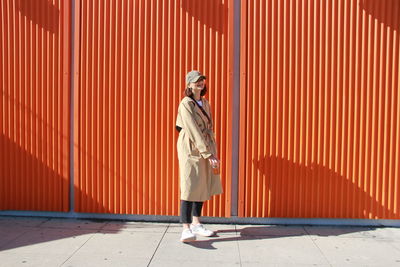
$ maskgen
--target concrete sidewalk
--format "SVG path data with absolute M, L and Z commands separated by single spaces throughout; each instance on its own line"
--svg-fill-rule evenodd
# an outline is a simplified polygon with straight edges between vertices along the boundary
M 109 221 L 97 221 L 47 218 L 32 218 L 0 216 L 0 266 L 164 266 L 183 266 L 187 267 L 204 266 L 372 266 L 400 266 L 400 228 L 393 228 L 306 226 L 240 225 L 207 225 L 208 228 L 217 232 L 216 237 L 200 238 L 196 242 L 185 244 L 180 242 L 181 225 L 172 223 L 152 223 Z

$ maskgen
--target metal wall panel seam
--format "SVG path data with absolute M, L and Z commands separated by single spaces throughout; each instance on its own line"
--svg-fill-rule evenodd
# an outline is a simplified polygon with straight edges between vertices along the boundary
M 231 155 L 232 159 L 231 182 L 231 216 L 238 216 L 239 212 L 239 187 L 239 145 L 240 123 L 240 80 L 241 74 L 240 76 L 241 38 L 243 37 L 241 34 L 241 0 L 234 0 L 233 9 L 234 9 L 233 16 L 233 44 L 233 60 L 234 64 L 233 71 L 233 83 L 232 120 L 232 144 Z
M 72 3 L 68 1 L 67 2 L 63 1 L 63 10 L 65 18 L 64 20 L 65 26 L 63 39 L 61 43 L 66 43 L 68 44 L 64 49 L 62 58 L 64 63 L 63 68 L 62 84 L 63 92 L 62 96 L 63 100 L 63 108 L 69 110 L 69 112 L 65 110 L 61 110 L 63 123 L 62 126 L 62 133 L 67 135 L 72 133 L 71 126 L 71 121 L 73 117 L 72 92 L 72 83 L 73 65 L 71 60 L 73 55 L 72 53 L 71 46 L 73 45 L 71 41 L 72 31 L 71 25 L 72 21 Z M 69 157 L 63 157 L 61 167 L 63 171 L 62 174 L 63 179 L 62 182 L 62 192 L 63 198 L 62 207 L 65 212 L 69 211 L 69 196 L 70 184 L 72 179 L 70 165 L 73 163 Z M 71 143 L 73 143 L 73 139 L 61 137 L 63 141 L 61 144 L 62 148 L 66 150 L 69 156 L 74 152 L 71 148 Z
M 245 193 L 245 179 L 244 179 L 246 172 L 245 165 L 246 167 L 244 154 L 246 151 L 246 135 L 245 137 L 246 130 L 245 123 L 246 115 L 245 113 L 247 109 L 245 96 L 246 96 L 244 88 L 245 88 L 247 83 L 246 78 L 247 77 L 246 72 L 247 66 L 246 68 L 247 60 L 246 61 L 247 45 L 247 1 L 241 0 L 240 13 L 240 30 L 241 35 L 240 42 L 240 92 L 239 103 L 241 108 L 239 115 L 239 148 L 238 185 L 238 216 L 244 216 L 245 209 L 244 205 Z
M 71 8 L 71 16 L 70 25 L 71 29 L 70 50 L 71 61 L 70 68 L 70 115 L 69 113 L 70 119 L 70 140 L 69 138 L 70 156 L 69 160 L 70 166 L 70 170 L 69 193 L 69 212 L 75 212 L 75 176 L 76 178 L 74 163 L 75 165 L 75 129 L 79 127 L 75 127 L 75 114 L 76 94 L 75 90 L 76 86 L 76 76 L 75 71 L 76 67 L 76 48 L 77 20 L 77 11 L 79 4 L 75 3 L 80 0 L 71 0 L 70 6 Z
M 71 212 L 78 211 L 80 208 L 76 206 L 80 201 L 80 195 L 76 192 L 75 188 L 79 188 L 80 170 L 81 162 L 80 158 L 81 158 L 79 151 L 80 144 L 79 139 L 79 133 L 81 126 L 81 120 L 79 119 L 80 95 L 80 60 L 80 40 L 81 32 L 80 28 L 81 18 L 81 10 L 82 0 L 73 0 L 74 11 L 73 16 L 74 33 L 73 38 L 73 45 L 74 53 L 72 54 L 73 58 L 73 67 L 74 71 L 72 73 L 73 77 L 73 90 L 71 95 L 73 98 L 71 105 L 73 104 L 73 125 L 73 138 L 71 136 L 73 149 L 71 153 L 73 153 L 73 181 L 71 181 L 73 191 L 71 192 L 73 199 L 71 205 Z

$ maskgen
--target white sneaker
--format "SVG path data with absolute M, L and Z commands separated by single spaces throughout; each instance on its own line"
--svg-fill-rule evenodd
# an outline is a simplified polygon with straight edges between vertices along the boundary
M 182 231 L 182 233 L 180 241 L 184 242 L 188 242 L 195 241 L 196 239 L 195 233 L 194 235 L 190 229 L 186 229 Z
M 207 237 L 213 236 L 214 234 L 214 232 L 205 228 L 202 224 L 199 224 L 195 225 L 191 224 L 190 227 L 192 233 Z

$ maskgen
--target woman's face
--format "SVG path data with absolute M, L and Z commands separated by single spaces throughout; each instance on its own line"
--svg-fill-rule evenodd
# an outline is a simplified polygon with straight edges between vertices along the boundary
M 198 90 L 200 91 L 204 89 L 205 84 L 205 80 L 204 79 L 200 79 L 196 82 L 194 82 L 190 83 L 189 87 L 193 89 L 191 90 Z

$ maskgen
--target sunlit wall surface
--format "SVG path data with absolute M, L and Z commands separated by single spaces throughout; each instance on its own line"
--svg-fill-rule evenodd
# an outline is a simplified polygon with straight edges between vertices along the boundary
M 400 131 L 399 48 L 400 2 L 393 0 L 376 1 L 372 0 L 346 1 L 263 1 L 241 1 L 241 86 L 239 215 L 251 217 L 360 218 L 374 219 L 379 218 L 400 219 L 400 157 Z
M 216 216 L 230 216 L 231 124 L 232 85 L 230 81 L 232 68 L 232 1 L 188 1 L 139 1 L 109 0 L 103 1 L 77 1 L 76 13 L 81 20 L 77 22 L 75 60 L 79 75 L 76 79 L 74 120 L 75 126 L 74 152 L 75 160 L 75 195 L 76 211 L 136 214 L 179 215 L 179 175 L 176 148 L 177 133 L 175 123 L 178 105 L 183 96 L 185 85 L 185 73 L 194 68 L 207 75 L 208 98 L 212 106 L 222 167 L 222 181 L 225 194 L 213 198 L 205 207 L 205 215 Z

